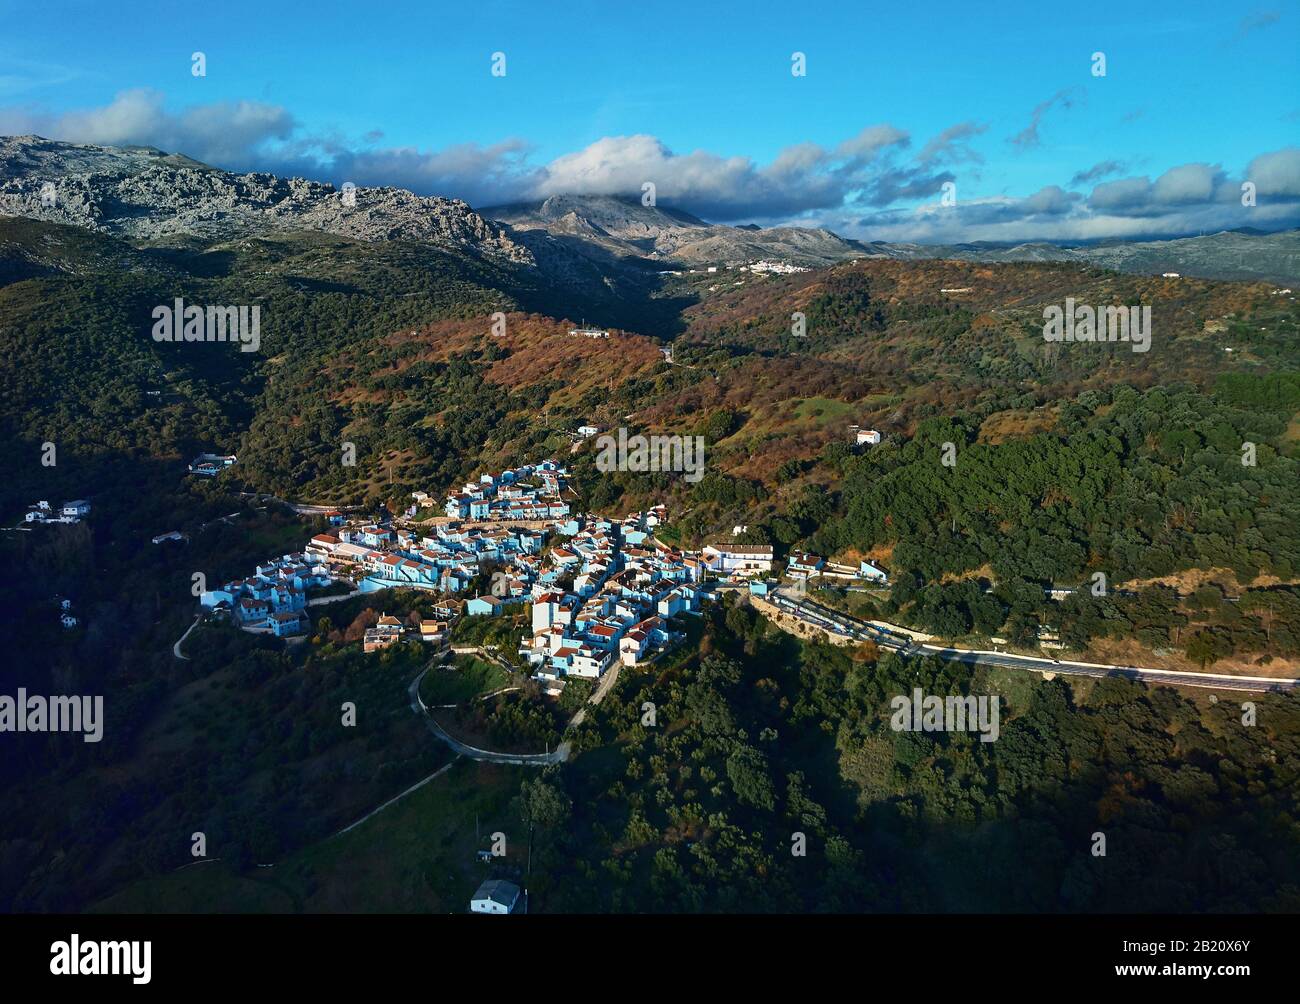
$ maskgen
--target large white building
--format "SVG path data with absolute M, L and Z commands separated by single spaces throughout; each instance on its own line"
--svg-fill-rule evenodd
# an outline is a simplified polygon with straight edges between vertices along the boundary
M 701 552 L 707 568 L 718 574 L 741 574 L 746 575 L 770 572 L 774 555 L 773 548 L 769 545 L 711 544 L 704 546 Z

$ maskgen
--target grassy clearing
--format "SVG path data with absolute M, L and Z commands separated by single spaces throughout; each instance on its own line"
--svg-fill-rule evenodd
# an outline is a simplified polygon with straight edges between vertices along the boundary
M 433 706 L 464 703 L 512 684 L 512 677 L 501 667 L 472 656 L 459 655 L 450 664 L 435 666 L 426 674 L 421 684 L 421 697 L 427 705 Z
M 256 868 L 240 876 L 222 862 L 198 865 L 136 883 L 91 908 L 96 913 L 129 913 L 396 912 L 400 913 L 465 912 L 474 889 L 487 877 L 521 878 L 527 855 L 527 836 L 509 806 L 524 776 L 519 768 L 459 761 L 445 774 L 350 832 L 310 845 L 271 868 Z M 476 861 L 475 850 L 489 847 L 492 833 L 505 833 L 506 856 L 489 865 Z

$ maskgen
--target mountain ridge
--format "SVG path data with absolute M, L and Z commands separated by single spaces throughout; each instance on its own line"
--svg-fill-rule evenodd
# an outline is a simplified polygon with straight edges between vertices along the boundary
M 346 193 L 329 183 L 259 172 L 233 173 L 180 154 L 145 146 L 116 147 L 62 142 L 31 135 L 0 137 L 0 213 L 80 227 L 138 241 L 172 242 L 189 237 L 217 239 L 299 230 L 322 232 L 368 242 L 419 241 L 536 268 L 562 286 L 591 291 L 687 266 L 750 264 L 766 259 L 814 269 L 860 258 L 1002 262 L 1062 261 L 1139 274 L 1171 271 L 1202 278 L 1300 283 L 1300 229 L 1265 234 L 1247 228 L 1206 235 L 1134 241 L 1114 239 L 1076 244 L 1037 241 L 1002 246 L 981 242 L 930 244 L 855 240 L 815 227 L 716 224 L 674 207 L 644 204 L 636 196 L 560 194 L 476 210 L 460 199 L 418 195 L 397 187 L 358 187 Z
M 356 188 L 354 204 L 345 203 L 345 193 L 326 183 L 259 172 L 234 173 L 148 147 L 125 148 L 65 143 L 29 136 L 0 138 L 0 212 L 57 223 L 64 223 L 138 240 L 168 240 L 187 235 L 210 239 L 255 235 L 294 229 L 322 231 L 369 242 L 394 239 L 423 240 L 531 264 L 531 253 L 460 200 L 417 195 L 400 188 Z

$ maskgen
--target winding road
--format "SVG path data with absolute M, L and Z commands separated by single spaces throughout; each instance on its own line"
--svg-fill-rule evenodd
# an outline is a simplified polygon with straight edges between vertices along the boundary
M 189 635 L 200 622 L 202 618 L 202 613 L 200 613 L 191 625 L 175 643 L 173 647 L 173 653 L 175 657 L 184 660 L 189 661 L 190 658 L 182 653 L 181 647 Z
M 1097 678 L 1122 677 L 1147 683 L 1249 692 L 1282 692 L 1300 689 L 1300 680 L 1179 671 L 1109 664 L 1096 664 L 928 644 L 876 624 L 862 621 L 806 598 L 792 597 L 778 590 L 769 598 L 778 609 L 813 627 L 842 637 L 873 641 L 879 646 L 896 652 L 905 658 L 933 655 L 949 661 L 991 665 L 1050 674 L 1078 675 Z
M 544 766 L 560 763 L 567 759 L 570 745 L 566 742 L 560 744 L 555 751 L 543 754 L 516 754 L 484 750 L 464 743 L 447 733 L 434 719 L 419 694 L 420 684 L 431 667 L 425 667 L 410 684 L 408 690 L 412 711 L 422 717 L 432 732 L 455 752 L 472 760 L 523 766 Z
M 571 741 L 563 739 L 554 751 L 543 754 L 518 754 L 484 750 L 466 744 L 447 733 L 433 718 L 419 694 L 420 684 L 432 666 L 426 666 L 409 686 L 408 692 L 413 712 L 422 717 L 432 732 L 456 753 L 475 760 L 523 766 L 542 766 L 561 763 L 567 760 L 571 751 Z M 584 706 L 578 710 L 565 726 L 565 734 L 585 721 L 587 707 L 599 704 L 617 682 L 622 663 L 615 661 L 612 666 L 603 676 Z M 502 693 L 519 688 L 506 688 L 493 693 Z M 481 649 L 479 654 L 490 658 L 491 654 Z

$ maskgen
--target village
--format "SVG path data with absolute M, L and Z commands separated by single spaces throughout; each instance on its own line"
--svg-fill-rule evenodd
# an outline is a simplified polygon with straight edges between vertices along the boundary
M 567 469 L 553 459 L 480 477 L 447 494 L 437 515 L 438 500 L 426 492 L 415 491 L 412 504 L 398 518 L 359 519 L 337 511 L 326 513 L 330 530 L 312 536 L 301 553 L 286 554 L 258 565 L 253 575 L 201 593 L 201 607 L 245 630 L 298 639 L 310 629 L 308 606 L 331 601 L 327 596 L 308 599 L 308 592 L 351 586 L 337 598 L 401 587 L 431 592 L 434 618 L 421 620 L 418 628 L 386 614 L 364 632 L 364 652 L 377 652 L 412 636 L 433 644 L 447 643 L 453 623 L 461 617 L 495 617 L 531 605 L 531 621 L 516 654 L 549 694 L 559 694 L 569 677 L 597 681 L 616 663 L 631 667 L 666 650 L 682 637 L 681 618 L 696 614 L 717 589 L 771 573 L 774 559 L 773 547 L 723 543 L 706 545 L 697 553 L 670 546 L 654 536 L 668 514 L 662 505 L 618 519 L 571 512 Z M 796 578 L 835 573 L 847 578 L 884 579 L 877 568 L 829 568 L 817 555 L 794 555 L 789 570 Z

